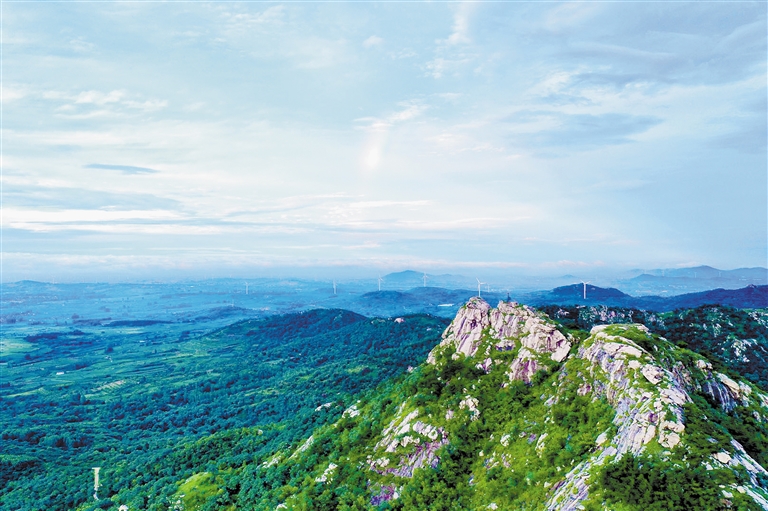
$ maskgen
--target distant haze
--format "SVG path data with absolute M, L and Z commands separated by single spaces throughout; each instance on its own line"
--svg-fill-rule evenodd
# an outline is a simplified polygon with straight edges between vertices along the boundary
M 573 275 L 576 279 L 635 270 L 709 265 L 723 269 L 768 266 L 768 176 L 766 145 L 766 2 L 383 3 L 32 3 L 3 4 L 2 280 L 108 281 L 296 274 L 303 277 L 350 278 L 404 270 L 468 275 Z

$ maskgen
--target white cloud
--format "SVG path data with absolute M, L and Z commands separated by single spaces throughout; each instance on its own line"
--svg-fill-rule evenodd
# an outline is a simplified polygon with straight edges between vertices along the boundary
M 75 209 L 58 209 L 54 211 L 39 209 L 4 207 L 2 221 L 5 226 L 20 229 L 36 231 L 42 231 L 60 228 L 71 228 L 72 224 L 78 224 L 82 227 L 88 225 L 92 228 L 109 231 L 114 226 L 114 222 L 145 220 L 157 221 L 179 219 L 179 213 L 163 210 L 134 210 L 134 211 L 94 209 L 81 210 Z
M 96 90 L 89 90 L 78 93 L 73 93 L 57 90 L 51 90 L 38 93 L 42 98 L 53 101 L 64 102 L 54 110 L 62 115 L 76 119 L 85 119 L 125 114 L 132 112 L 150 113 L 162 110 L 168 106 L 168 101 L 159 99 L 147 99 L 136 93 L 130 93 L 124 90 L 114 90 L 107 92 Z
M 27 92 L 24 88 L 20 88 L 11 86 L 3 85 L 0 91 L 0 97 L 2 97 L 2 102 L 6 103 L 19 100 L 27 96 Z
M 416 52 L 411 49 L 404 49 L 397 52 L 391 52 L 388 54 L 391 59 L 396 60 L 412 58 L 418 56 Z
M 429 206 L 432 202 L 427 200 L 407 201 L 377 200 L 373 201 L 363 201 L 353 202 L 349 204 L 349 207 L 354 208 L 389 208 L 397 206 L 416 206 L 420 207 L 425 206 Z
M 363 46 L 367 48 L 369 48 L 375 46 L 380 46 L 384 41 L 384 39 L 375 35 L 373 35 L 369 37 L 364 41 L 363 42 Z
M 466 44 L 472 41 L 469 36 L 469 27 L 470 17 L 474 8 L 475 4 L 468 2 L 462 2 L 459 5 L 454 14 L 453 23 L 453 31 L 447 39 L 439 42 L 444 42 L 449 45 L 453 45 Z
M 230 6 L 213 8 L 221 11 L 219 18 L 223 23 L 218 24 L 213 39 L 231 49 L 251 57 L 260 67 L 275 62 L 290 62 L 299 70 L 321 70 L 338 66 L 350 60 L 347 38 L 330 36 L 329 32 L 317 30 L 314 24 L 306 22 L 301 16 L 301 9 L 297 7 L 275 6 L 256 12 L 249 11 L 254 4 L 235 4 L 236 11 L 229 10 Z
M 115 90 L 108 93 L 104 93 L 99 91 L 92 90 L 90 91 L 83 91 L 76 97 L 74 102 L 77 104 L 91 104 L 104 105 L 110 103 L 115 103 L 120 102 L 125 95 L 124 91 Z
M 738 27 L 720 41 L 714 49 L 721 53 L 725 53 L 746 48 L 765 49 L 765 24 L 761 21 L 756 21 L 752 23 L 742 25 Z
M 468 54 L 463 48 L 471 42 L 469 35 L 469 25 L 471 14 L 475 7 L 475 3 L 463 2 L 454 10 L 452 32 L 446 39 L 436 39 L 435 57 L 424 65 L 427 72 L 426 75 L 438 79 L 448 74 L 456 74 L 468 64 L 477 58 L 477 54 Z
M 194 112 L 198 111 L 202 109 L 206 106 L 206 102 L 198 101 L 200 102 L 195 102 L 184 106 L 182 110 L 189 112 Z
M 94 44 L 89 42 L 83 37 L 79 37 L 70 41 L 70 45 L 74 51 L 81 53 L 88 53 L 92 52 L 97 48 Z
M 502 153 L 507 150 L 503 147 L 495 146 L 489 142 L 479 141 L 472 136 L 466 133 L 451 131 L 446 131 L 442 133 L 426 138 L 435 144 L 440 150 L 450 154 L 455 154 L 467 152 L 485 152 L 490 151 Z
M 249 12 L 233 12 L 225 11 L 220 14 L 231 27 L 239 30 L 250 29 L 262 25 L 277 24 L 281 24 L 285 16 L 285 6 L 281 5 L 277 5 L 268 8 L 262 11 L 253 13 Z

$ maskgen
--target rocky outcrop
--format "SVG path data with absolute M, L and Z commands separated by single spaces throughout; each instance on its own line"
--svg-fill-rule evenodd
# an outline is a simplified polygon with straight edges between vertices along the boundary
M 562 362 L 571 350 L 571 342 L 559 331 L 554 323 L 545 316 L 526 306 L 511 302 L 500 302 L 494 310 L 488 303 L 479 298 L 472 298 L 458 313 L 443 335 L 443 339 L 437 349 L 443 349 L 447 346 L 453 347 L 457 353 L 470 357 L 480 358 L 479 367 L 488 370 L 496 352 L 517 351 L 516 357 L 509 365 L 509 379 L 530 382 L 533 375 L 542 367 L 541 361 L 542 355 L 556 362 Z M 434 364 L 436 359 L 434 349 L 427 360 Z
M 584 341 L 575 357 L 587 361 L 585 377 L 592 382 L 588 390 L 583 390 L 580 394 L 606 398 L 616 411 L 613 422 L 618 431 L 612 439 L 598 437 L 596 449 L 592 456 L 572 469 L 554 491 L 547 504 L 549 510 L 567 511 L 579 509 L 580 503 L 588 497 L 587 480 L 593 467 L 602 465 L 609 460 L 627 453 L 640 454 L 653 440 L 667 448 L 674 448 L 679 442 L 684 429 L 682 405 L 691 400 L 685 389 L 681 387 L 671 373 L 654 364 L 654 358 L 636 343 L 622 336 L 622 332 L 650 335 L 643 325 L 603 325 L 592 328 L 589 339 Z M 655 391 L 645 390 L 639 379 L 656 387 Z
M 447 444 L 447 436 L 444 430 L 417 419 L 419 411 L 415 409 L 406 414 L 402 405 L 397 415 L 382 432 L 382 437 L 374 447 L 377 457 L 370 456 L 368 463 L 369 468 L 382 474 L 390 474 L 400 477 L 412 477 L 414 470 L 427 466 L 436 467 L 439 460 L 437 452 L 442 446 Z
M 490 326 L 489 312 L 491 308 L 489 304 L 480 298 L 472 298 L 465 306 L 461 308 L 452 322 L 443 334 L 443 340 L 439 346 L 451 345 L 455 346 L 456 352 L 468 356 L 474 356 L 479 346 L 483 333 Z M 428 361 L 434 363 L 434 354 L 430 353 Z
M 595 326 L 575 356 L 590 363 L 586 366 L 590 383 L 581 386 L 579 394 L 605 397 L 617 412 L 613 421 L 618 431 L 612 439 L 598 436 L 597 447 L 590 458 L 573 468 L 555 488 L 546 506 L 549 511 L 574 511 L 581 508 L 581 504 L 589 495 L 588 478 L 593 469 L 627 453 L 640 454 L 653 442 L 666 449 L 673 449 L 680 443 L 686 430 L 683 405 L 691 401 L 690 392 L 699 389 L 716 396 L 726 411 L 735 406 L 736 400 L 753 394 L 750 386 L 735 381 L 720 373 L 711 373 L 712 365 L 703 360 L 698 360 L 696 365 L 705 375 L 704 384 L 699 384 L 689 369 L 678 363 L 670 370 L 662 368 L 656 358 L 627 337 L 635 338 L 640 334 L 651 335 L 643 325 L 629 325 Z M 712 456 L 713 462 L 745 471 L 756 487 L 759 479 L 766 473 L 765 469 L 747 454 L 739 443 L 733 440 L 731 452 L 721 451 Z

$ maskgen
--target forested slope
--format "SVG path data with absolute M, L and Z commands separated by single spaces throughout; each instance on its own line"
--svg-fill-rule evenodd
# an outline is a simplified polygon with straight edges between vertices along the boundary
M 106 497 L 119 493 L 121 500 L 133 509 L 165 509 L 179 482 L 209 466 L 235 467 L 252 462 L 310 432 L 316 426 L 337 417 L 353 395 L 405 371 L 409 365 L 417 365 L 439 339 L 447 321 L 425 315 L 409 316 L 397 322 L 393 319 L 371 319 L 347 311 L 321 310 L 238 323 L 207 335 L 140 342 L 134 334 L 106 336 L 86 328 L 37 335 L 31 351 L 8 355 L 0 398 L 0 427 L 2 436 L 0 508 L 22 510 L 66 510 L 92 501 L 93 466 L 102 466 L 100 495 Z

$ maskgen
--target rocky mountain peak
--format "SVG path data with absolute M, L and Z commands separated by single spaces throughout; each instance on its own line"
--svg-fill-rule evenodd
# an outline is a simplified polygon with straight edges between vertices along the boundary
M 500 302 L 495 309 L 479 297 L 475 297 L 462 307 L 443 335 L 443 339 L 439 346 L 430 354 L 429 362 L 434 363 L 436 359 L 436 350 L 454 349 L 456 354 L 481 359 L 480 365 L 487 371 L 494 360 L 499 358 L 500 353 L 512 352 L 516 355 L 509 365 L 509 378 L 530 382 L 532 375 L 542 367 L 540 359 L 548 357 L 551 361 L 560 362 L 568 355 L 572 344 L 557 328 L 556 324 L 543 314 L 527 306 L 511 302 Z

